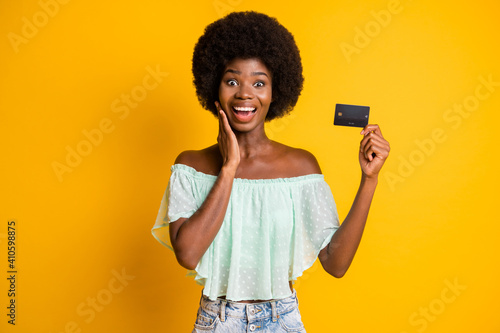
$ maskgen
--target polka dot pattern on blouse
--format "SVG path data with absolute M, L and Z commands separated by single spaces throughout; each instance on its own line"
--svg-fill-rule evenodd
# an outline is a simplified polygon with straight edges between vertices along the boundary
M 232 301 L 283 298 L 291 295 L 289 281 L 295 280 L 314 263 L 321 249 L 326 246 L 339 226 L 339 221 L 335 203 L 330 189 L 322 174 L 310 174 L 305 176 L 271 179 L 234 179 L 232 191 L 223 224 L 211 245 L 201 259 L 194 271 L 195 280 L 204 287 L 203 293 L 211 299 L 223 296 Z M 156 239 L 171 249 L 168 231 L 168 224 L 182 217 L 188 218 L 201 206 L 216 180 L 216 176 L 205 174 L 183 164 L 176 164 L 171 167 L 172 173 L 161 203 L 157 218 L 152 232 Z

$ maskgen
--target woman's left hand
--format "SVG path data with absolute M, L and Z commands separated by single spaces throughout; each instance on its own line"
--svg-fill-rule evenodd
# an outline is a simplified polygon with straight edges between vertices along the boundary
M 378 174 L 389 154 L 390 148 L 389 142 L 385 140 L 378 125 L 367 124 L 361 132 L 360 134 L 365 135 L 361 141 L 360 145 L 359 160 L 363 175 L 369 178 L 376 178 Z

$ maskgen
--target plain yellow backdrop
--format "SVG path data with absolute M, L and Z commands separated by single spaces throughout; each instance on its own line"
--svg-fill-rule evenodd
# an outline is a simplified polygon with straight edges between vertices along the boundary
M 190 70 L 193 47 L 205 26 L 230 11 L 255 10 L 274 16 L 294 34 L 303 59 L 305 88 L 292 115 L 267 125 L 269 137 L 286 144 L 307 149 L 316 155 L 336 200 L 341 220 L 348 212 L 361 177 L 356 154 L 360 137 L 357 129 L 332 126 L 335 103 L 370 105 L 370 122 L 379 124 L 391 145 L 391 155 L 383 169 L 365 233 L 351 268 L 341 280 L 327 275 L 317 263 L 296 283 L 302 315 L 308 332 L 444 333 L 500 331 L 498 316 L 500 291 L 498 193 L 498 128 L 500 104 L 499 1 L 442 1 L 416 0 L 271 2 L 262 0 L 124 1 L 33 0 L 0 2 L 0 203 L 1 331 L 25 333 L 99 332 L 190 332 L 193 324 L 201 290 L 176 262 L 173 253 L 155 240 L 150 233 L 170 174 L 169 167 L 181 150 L 200 149 L 216 142 L 217 120 L 197 104 Z M 16 222 L 16 326 L 8 324 L 8 282 L 7 222 Z

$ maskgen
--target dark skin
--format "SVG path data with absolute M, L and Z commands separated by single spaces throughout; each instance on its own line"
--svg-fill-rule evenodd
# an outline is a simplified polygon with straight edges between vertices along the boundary
M 215 183 L 201 207 L 189 218 L 182 218 L 170 224 L 170 233 L 171 243 L 179 264 L 188 269 L 194 269 L 216 236 L 223 222 L 235 178 L 260 179 L 296 177 L 311 174 L 321 174 L 321 170 L 315 157 L 307 151 L 287 146 L 271 140 L 266 136 L 264 128 L 265 117 L 272 101 L 272 74 L 259 59 L 236 59 L 227 64 L 219 89 L 219 100 L 216 104 L 219 114 L 219 133 L 216 144 L 199 151 L 185 151 L 178 156 L 175 163 L 188 165 L 201 172 L 217 176 Z M 378 181 L 378 174 L 388 156 L 390 149 L 389 144 L 383 137 L 378 125 L 369 124 L 360 132 L 363 136 L 360 143 L 359 158 L 362 174 L 359 188 L 350 211 L 328 245 L 320 251 L 318 257 L 326 272 L 337 278 L 342 277 L 350 266 L 361 240 L 370 206 Z

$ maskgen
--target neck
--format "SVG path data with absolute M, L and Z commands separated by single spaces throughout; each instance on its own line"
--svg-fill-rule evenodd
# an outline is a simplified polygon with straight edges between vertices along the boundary
M 260 130 L 256 130 L 251 132 L 234 132 L 237 138 L 241 158 L 248 159 L 246 158 L 251 158 L 263 152 L 264 149 L 269 146 L 272 141 L 268 138 L 265 132 L 263 126 Z

